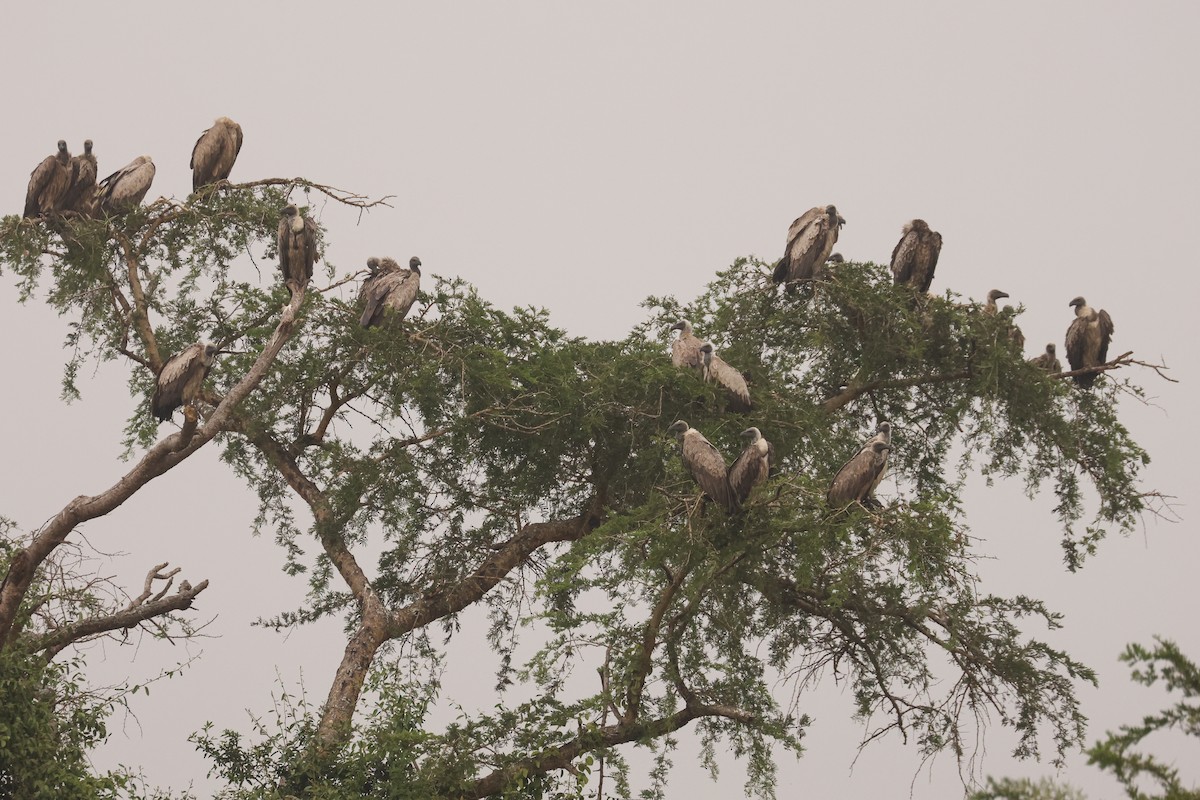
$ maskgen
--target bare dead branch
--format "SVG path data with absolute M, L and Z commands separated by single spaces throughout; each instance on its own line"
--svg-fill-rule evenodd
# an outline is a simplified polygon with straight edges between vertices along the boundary
M 951 382 L 970 379 L 971 373 L 969 368 L 951 373 L 926 375 L 900 379 L 884 379 L 861 384 L 854 383 L 841 392 L 825 400 L 822 404 L 823 410 L 830 413 L 838 410 L 859 397 L 869 392 L 880 389 L 905 388 L 924 385 Z

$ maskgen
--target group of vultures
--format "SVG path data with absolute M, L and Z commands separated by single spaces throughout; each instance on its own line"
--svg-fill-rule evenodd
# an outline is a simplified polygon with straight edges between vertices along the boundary
M 157 170 L 150 156 L 142 156 L 97 183 L 97 161 L 91 139 L 84 142 L 84 155 L 72 157 L 64 140 L 59 140 L 56 153 L 44 159 L 30 175 L 24 213 L 25 218 L 69 217 L 104 218 L 124 215 L 142 203 Z M 393 258 L 368 258 L 369 274 L 361 286 L 359 300 L 364 309 L 359 323 L 365 328 L 403 319 L 418 296 L 421 260 L 413 256 L 405 270 Z M 193 406 L 200 397 L 204 381 L 220 349 L 215 345 L 201 340 L 170 356 L 158 373 L 150 411 L 160 421 L 168 420 L 180 405 Z M 318 254 L 317 226 L 292 203 L 282 209 L 278 232 L 278 258 L 283 281 L 293 294 L 310 281 Z M 189 166 L 193 173 L 193 190 L 228 179 L 243 143 L 242 127 L 228 117 L 221 117 L 196 140 Z
M 771 475 L 773 447 L 757 427 L 750 427 L 740 434 L 748 442 L 731 466 L 703 434 L 680 419 L 667 429 L 680 438 L 682 463 L 704 493 L 716 503 L 733 513 L 746 501 L 754 487 Z M 788 231 L 785 253 L 773 269 L 772 280 L 793 292 L 798 285 L 822 280 L 845 259 L 832 249 L 846 220 L 833 205 L 814 207 L 793 222 Z M 830 507 L 841 508 L 856 502 L 867 507 L 879 505 L 873 493 L 885 474 L 891 448 L 891 423 L 881 420 L 875 432 L 836 473 L 826 494 Z M 726 391 L 730 411 L 750 412 L 752 402 L 745 376 L 714 353 L 713 347 L 696 336 L 689 320 L 680 320 L 671 328 L 680 332 L 672 344 L 672 361 L 675 367 L 698 370 L 706 382 L 714 382 Z M 906 286 L 923 296 L 929 291 L 942 245 L 942 237 L 923 220 L 914 218 L 902 228 L 902 236 L 893 251 L 890 264 L 895 286 Z M 1072 372 L 1104 365 L 1114 327 L 1108 312 L 1090 307 L 1082 296 L 1068 303 L 1076 312 L 1066 334 L 1066 350 Z M 1063 372 L 1052 342 L 1043 353 L 1029 361 L 1052 375 Z M 997 300 L 1010 295 L 995 288 L 989 292 L 982 312 L 992 316 L 998 315 Z M 1080 387 L 1091 388 L 1098 374 L 1093 371 L 1070 376 Z M 1024 336 L 1015 325 L 1010 327 L 1009 336 L 1018 349 L 1024 347 Z
M 127 213 L 142 202 L 156 173 L 152 158 L 143 155 L 97 183 L 97 161 L 91 140 L 86 140 L 83 155 L 72 157 L 65 141 L 31 173 L 24 212 L 28 219 L 58 216 L 111 217 Z M 680 419 L 667 429 L 680 438 L 683 465 L 708 497 L 732 513 L 771 472 L 772 447 L 755 426 L 742 432 L 747 446 L 728 469 L 721 453 L 699 432 Z M 814 207 L 793 222 L 788 231 L 786 248 L 771 277 L 792 292 L 798 285 L 822 280 L 844 259 L 832 250 L 845 220 L 833 205 Z M 361 326 L 366 328 L 404 319 L 419 292 L 421 260 L 413 256 L 406 270 L 390 258 L 372 258 L 366 262 L 370 272 L 360 288 Z M 219 348 L 209 342 L 197 342 L 168 358 L 157 376 L 150 409 L 155 417 L 165 422 L 180 405 L 194 406 Z M 826 495 L 830 505 L 839 508 L 854 503 L 878 505 L 872 494 L 885 474 L 891 446 L 891 425 L 885 421 L 835 475 Z M 680 332 L 671 347 L 674 366 L 700 371 L 704 380 L 723 386 L 729 396 L 728 409 L 742 413 L 752 410 L 749 389 L 744 376 L 695 335 L 689 321 L 683 319 L 671 328 Z M 923 296 L 930 289 L 943 240 L 924 220 L 915 219 L 906 224 L 890 260 L 896 286 L 908 286 Z M 278 232 L 278 259 L 284 282 L 293 294 L 310 281 L 318 255 L 317 226 L 292 203 L 282 209 Z M 199 137 L 192 151 L 193 191 L 228 178 L 242 144 L 242 130 L 236 122 L 222 116 Z M 1103 365 L 1113 330 L 1112 317 L 1078 297 L 1069 302 L 1076 314 L 1066 334 L 1066 351 L 1072 372 Z M 1061 373 L 1053 342 L 1032 362 L 1049 373 Z M 997 315 L 996 300 L 1010 296 L 996 289 L 989 292 L 983 314 Z M 1090 388 L 1098 375 L 1093 371 L 1071 376 L 1079 386 Z M 1009 332 L 1017 348 L 1023 347 L 1024 337 L 1014 325 Z

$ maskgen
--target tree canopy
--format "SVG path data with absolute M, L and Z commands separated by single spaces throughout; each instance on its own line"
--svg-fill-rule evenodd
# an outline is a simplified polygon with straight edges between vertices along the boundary
M 302 180 L 206 186 L 185 200 L 163 199 L 110 219 L 5 217 L 0 224 L 0 266 L 27 299 L 44 298 L 69 324 L 64 396 L 79 399 L 82 364 L 112 361 L 127 371 L 131 399 L 125 436 L 134 466 L 98 496 L 79 496 L 40 527 L 7 536 L 7 576 L 0 592 L 0 641 L 6 659 L 53 659 L 82 639 L 138 624 L 183 626 L 197 585 L 120 607 L 72 608 L 53 620 L 43 616 L 40 584 L 79 523 L 108 513 L 203 446 L 212 446 L 258 496 L 259 512 L 248 528 L 275 536 L 284 569 L 307 580 L 308 600 L 298 609 L 263 609 L 278 629 L 333 616 L 346 622 L 345 652 L 323 703 L 296 708 L 296 720 L 260 733 L 203 730 L 195 737 L 235 797 L 395 797 L 576 796 L 598 779 L 618 795 L 632 795 L 624 744 L 649 744 L 656 754 L 648 791 L 661 797 L 675 731 L 695 729 L 711 766 L 717 750 L 730 749 L 747 763 L 749 790 L 772 796 L 777 753 L 803 751 L 805 691 L 825 679 L 848 684 L 869 739 L 892 732 L 931 755 L 970 756 L 978 726 L 997 721 L 1018 733 L 1017 755 L 1057 758 L 1083 742 L 1084 723 L 1073 686 L 1094 673 L 1051 642 L 1061 618 L 1034 597 L 990 595 L 980 583 L 962 492 L 968 474 L 1023 481 L 1028 493 L 1054 492 L 1065 565 L 1078 570 L 1109 532 L 1129 532 L 1149 506 L 1141 472 L 1150 459 L 1119 420 L 1119 397 L 1141 390 L 1110 363 L 1091 392 L 1029 364 L 1012 337 L 1013 314 L 985 314 L 978 303 L 895 287 L 886 264 L 839 263 L 827 279 L 782 291 L 771 282 L 771 264 L 744 257 L 716 274 L 695 300 L 651 296 L 644 321 L 621 340 L 587 341 L 554 327 L 544 309 L 498 309 L 430 257 L 418 302 L 406 321 L 363 330 L 351 288 L 361 272 L 338 265 L 338 231 L 322 231 L 322 267 L 306 290 L 288 293 L 274 264 L 279 208 L 317 192 L 366 208 L 371 202 Z M 756 425 L 774 446 L 774 475 L 734 514 L 701 499 L 665 429 L 682 417 L 732 460 L 743 428 Z M 427 723 L 448 638 L 458 635 L 461 611 L 486 609 L 497 704 L 442 727 Z M 201 339 L 222 347 L 199 403 L 165 434 L 148 410 L 156 374 L 170 355 Z M 832 509 L 824 500 L 830 479 L 884 419 L 893 424 L 890 472 L 877 508 Z M 734 414 L 721 390 L 670 364 L 668 329 L 682 318 L 749 379 L 753 410 Z

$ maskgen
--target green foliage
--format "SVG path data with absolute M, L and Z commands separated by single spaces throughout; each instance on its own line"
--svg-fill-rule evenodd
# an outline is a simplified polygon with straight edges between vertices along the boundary
M 363 331 L 356 308 L 318 287 L 309 290 L 295 337 L 219 439 L 223 458 L 260 498 L 254 528 L 281 543 L 285 570 L 308 578 L 308 601 L 265 622 L 280 627 L 340 615 L 351 630 L 364 619 L 362 590 L 351 591 L 351 553 L 376 553 L 370 596 L 399 617 L 433 608 L 447 638 L 457 633 L 457 611 L 479 601 L 487 610 L 496 662 L 497 705 L 436 731 L 424 724 L 432 683 L 375 679 L 374 705 L 333 749 L 316 739 L 320 716 L 301 704 L 257 730 L 260 742 L 207 730 L 195 739 L 237 797 L 274 797 L 284 790 L 305 798 L 458 794 L 491 774 L 515 797 L 577 796 L 602 757 L 622 797 L 632 793 L 618 745 L 633 741 L 654 747 L 649 796 L 663 796 L 673 734 L 684 724 L 698 731 L 710 770 L 719 747 L 746 761 L 749 793 L 773 796 L 775 746 L 799 755 L 810 718 L 775 696 L 780 676 L 802 690 L 827 677 L 848 686 L 871 736 L 894 730 L 926 753 L 967 753 L 977 724 L 996 719 L 1019 733 L 1018 756 L 1035 756 L 1048 733 L 1056 759 L 1082 741 L 1084 727 L 1071 682 L 1095 678 L 1083 664 L 1030 634 L 1034 622 L 1053 632 L 1060 618 L 1033 597 L 996 597 L 980 591 L 960 494 L 968 473 L 1023 480 L 1029 492 L 1054 490 L 1067 567 L 1077 570 L 1109 531 L 1129 532 L 1144 509 L 1140 472 L 1149 459 L 1117 419 L 1117 394 L 1138 389 L 1109 371 L 1088 394 L 1031 366 L 1012 342 L 1013 314 L 986 315 L 979 305 L 893 287 L 887 269 L 873 264 L 841 264 L 829 279 L 784 292 L 770 284 L 768 264 L 742 259 L 721 273 L 693 304 L 650 297 L 646 321 L 621 340 L 594 342 L 568 336 L 537 309 L 497 310 L 461 280 L 428 276 L 414 312 L 405 322 Z M 125 357 L 132 365 L 128 447 L 145 447 L 158 433 L 146 410 L 155 361 L 202 337 L 228 347 L 207 381 L 212 405 L 245 373 L 270 336 L 286 296 L 272 267 L 249 274 L 271 251 L 281 191 L 262 186 L 205 192 L 190 205 L 155 203 L 117 224 L 70 224 L 56 233 L 7 217 L 0 228 L 0 257 L 27 297 L 46 282 L 49 302 L 73 325 L 64 386 L 72 396 L 83 360 Z M 664 431 L 677 418 L 687 419 L 732 460 L 743 428 L 755 425 L 774 444 L 778 473 L 733 516 L 701 500 Z M 882 419 L 893 422 L 892 478 L 881 487 L 882 510 L 829 510 L 823 499 L 830 479 Z M 667 328 L 682 317 L 750 379 L 753 413 L 732 414 L 720 390 L 669 363 Z M 419 624 L 399 635 L 392 668 L 376 663 L 376 675 L 435 675 L 443 647 Z M 540 523 L 569 531 L 501 564 Z M 575 772 L 544 766 L 565 751 Z M 308 504 L 312 519 L 295 513 L 296 494 Z
M 1087 800 L 1083 792 L 1068 785 L 1059 783 L 1046 777 L 1037 781 L 1029 779 L 998 779 L 989 778 L 985 787 L 971 794 L 970 800 Z
M 1200 697 L 1200 670 L 1172 641 L 1156 638 L 1152 649 L 1136 644 L 1129 644 L 1120 659 L 1132 667 L 1131 677 L 1136 682 L 1150 687 L 1161 681 L 1169 692 L 1180 694 L 1182 699 L 1158 713 L 1146 715 L 1139 724 L 1121 726 L 1118 732 L 1108 732 L 1103 740 L 1097 742 L 1087 751 L 1089 763 L 1114 774 L 1132 800 L 1195 800 L 1200 797 L 1200 789 L 1185 787 L 1175 767 L 1141 751 L 1146 739 L 1154 734 L 1176 731 L 1190 737 L 1200 737 L 1200 705 L 1195 700 Z

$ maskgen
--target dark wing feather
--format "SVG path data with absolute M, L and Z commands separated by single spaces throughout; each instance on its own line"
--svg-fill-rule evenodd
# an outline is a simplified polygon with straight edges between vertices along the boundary
M 910 230 L 901 237 L 894 248 L 891 260 L 891 270 L 894 276 L 894 286 L 909 282 L 911 277 L 916 247 L 916 232 Z
M 305 217 L 304 222 L 304 254 L 305 280 L 311 280 L 313 273 L 313 263 L 318 260 L 317 251 L 317 229 L 315 221 L 310 218 Z
M 708 377 L 724 387 L 730 395 L 734 403 L 730 408 L 742 412 L 751 410 L 751 399 L 747 382 L 742 374 L 718 356 L 714 354 L 711 359 Z
M 693 430 L 688 432 L 684 437 L 682 445 L 682 459 L 684 464 L 702 490 L 715 502 L 730 510 L 736 508 L 737 502 L 729 483 L 726 465 L 723 458 L 713 445 L 701 434 Z
M 1076 317 L 1069 327 L 1065 339 L 1065 348 L 1068 361 L 1072 371 L 1083 368 L 1085 364 L 1084 348 L 1085 344 L 1087 322 L 1082 318 Z M 1077 379 L 1083 376 L 1076 376 Z
M 768 473 L 768 465 L 759 451 L 757 442 L 748 445 L 738 457 L 728 471 L 728 480 L 731 488 L 740 503 L 746 500 L 755 486 L 766 480 Z
M 26 202 L 23 214 L 24 217 L 34 217 L 42 213 L 45 204 L 42 202 L 43 194 L 47 192 L 54 179 L 57 168 L 61 166 L 54 156 L 47 156 L 31 173 L 30 180 L 28 185 Z
M 1099 342 L 1098 363 L 1102 364 L 1107 362 L 1107 353 L 1111 338 L 1115 330 L 1111 317 L 1105 309 L 1098 312 L 1099 335 Z
M 833 506 L 844 506 L 854 502 L 864 502 L 881 478 L 887 460 L 877 460 L 871 450 L 863 449 L 843 465 L 833 479 L 827 494 L 828 503 Z
M 922 292 L 928 292 L 932 282 L 942 246 L 942 238 L 939 232 L 931 232 L 927 243 L 925 259 L 927 263 L 923 267 L 923 276 L 922 284 L 920 288 Z

